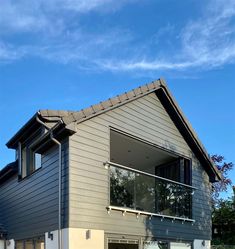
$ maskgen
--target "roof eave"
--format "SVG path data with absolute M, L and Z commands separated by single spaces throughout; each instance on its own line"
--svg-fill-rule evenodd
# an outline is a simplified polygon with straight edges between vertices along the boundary
M 14 135 L 6 144 L 7 147 L 12 149 L 16 149 L 20 140 L 26 132 L 30 132 L 30 130 L 34 130 L 40 127 L 42 125 L 37 121 L 37 117 L 45 121 L 48 121 L 43 114 L 42 116 L 39 110 L 38 112 L 34 114 L 32 118 Z M 55 125 L 51 128 L 53 130 L 66 129 L 68 130 L 68 134 L 72 134 L 76 132 L 75 125 L 71 124 L 73 123 L 67 124 L 64 121 L 63 123 L 63 118 L 55 117 L 54 116 L 54 120 L 50 119 L 50 121 L 55 121 Z
M 33 117 L 29 119 L 29 121 L 22 126 L 13 136 L 6 144 L 7 147 L 13 149 L 15 149 L 17 147 L 17 143 L 18 141 L 22 136 L 22 134 L 24 134 L 26 130 L 27 130 L 35 124 L 36 118 L 38 115 L 38 111 L 37 113 L 33 115 Z

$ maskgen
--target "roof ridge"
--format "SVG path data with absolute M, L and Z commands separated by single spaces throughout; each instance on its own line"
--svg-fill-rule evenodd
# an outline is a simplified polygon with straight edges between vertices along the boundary
M 164 84 L 165 86 L 165 81 L 161 78 L 159 79 L 139 86 L 131 90 L 107 99 L 100 102 L 101 103 L 91 105 L 85 108 L 83 108 L 79 110 L 69 110 L 47 109 L 40 109 L 38 112 L 41 116 L 45 118 L 50 117 L 59 117 L 63 119 L 64 123 L 68 124 L 72 122 L 75 122 L 82 119 L 85 119 L 91 116 L 96 115 L 113 107 L 115 107 L 130 101 L 139 97 L 144 94 L 154 91 L 162 85 Z
M 63 119 L 64 123 L 68 124 L 72 122 L 81 122 L 96 115 L 100 114 L 111 109 L 112 109 L 129 102 L 142 96 L 150 93 L 154 91 L 159 88 L 162 84 L 162 79 L 159 79 L 140 86 L 122 94 L 119 94 L 111 98 L 109 98 L 97 104 L 91 105 L 86 108 L 76 111 L 73 112 L 67 116 L 63 117 Z

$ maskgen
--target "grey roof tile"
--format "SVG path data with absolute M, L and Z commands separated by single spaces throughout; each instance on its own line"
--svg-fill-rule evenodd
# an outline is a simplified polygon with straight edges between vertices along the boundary
M 150 91 L 149 90 L 147 87 L 147 85 L 144 85 L 140 87 L 143 93 Z
M 152 82 L 149 84 L 143 85 L 130 91 L 106 100 L 79 111 L 75 111 L 53 110 L 41 110 L 39 111 L 41 115 L 45 118 L 47 118 L 52 117 L 50 118 L 57 117 L 62 118 L 65 123 L 68 124 L 72 122 L 80 121 L 102 112 L 119 105 L 123 103 L 123 104 L 136 98 L 144 94 L 146 94 L 157 89 L 161 84 L 161 80 L 156 80 L 158 81 Z
M 114 106 L 120 103 L 120 99 L 118 97 L 114 97 L 110 99 L 110 100 L 112 104 L 112 106 Z
M 100 105 L 102 104 L 95 104 L 97 105 L 92 105 L 92 107 L 94 111 L 94 113 L 95 113 L 103 109 L 104 108 Z
M 90 107 L 83 109 L 83 113 L 84 112 L 86 117 L 91 116 L 93 113 L 94 115 L 94 110 Z
M 131 91 L 130 91 L 126 93 L 128 97 L 128 99 L 131 99 L 135 97 L 136 96 L 133 90 Z
M 80 119 L 82 119 L 86 117 L 86 116 L 83 110 L 80 110 L 80 111 L 73 113 L 73 116 L 75 120 Z
M 141 88 L 137 88 L 135 89 L 134 90 L 136 96 L 137 96 L 141 94 L 142 94 Z
M 104 109 L 110 108 L 112 105 L 112 104 L 109 99 L 107 100 L 102 102 L 102 105 Z
M 124 101 L 128 100 L 128 97 L 126 93 L 119 95 L 119 98 L 121 102 L 126 102 Z
M 176 104 L 173 97 L 171 95 L 164 80 L 160 79 L 147 84 L 143 85 L 128 92 L 117 96 L 107 100 L 100 103 L 79 111 L 47 110 L 41 110 L 38 112 L 42 117 L 47 118 L 61 118 L 67 126 L 68 125 L 73 122 L 81 122 L 87 119 L 104 112 L 111 109 L 119 106 L 133 100 L 150 93 L 155 91 L 160 88 L 164 88 L 176 106 L 177 110 L 182 116 L 184 121 L 189 127 L 189 128 L 198 142 L 200 147 L 206 153 L 203 146 L 190 125 L 187 120 L 181 112 L 179 107 Z M 10 144 L 14 137 L 7 143 Z M 15 138 L 20 131 L 21 133 L 21 129 L 15 136 Z M 212 168 L 213 165 L 211 161 Z
M 150 90 L 152 90 L 156 88 L 154 83 L 152 82 L 147 85 Z

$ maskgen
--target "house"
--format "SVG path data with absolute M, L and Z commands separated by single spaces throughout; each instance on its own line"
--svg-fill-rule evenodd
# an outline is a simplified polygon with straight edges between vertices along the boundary
M 192 248 L 197 249 L 210 247 L 211 233 L 211 206 L 210 197 L 211 183 L 220 180 L 220 175 L 214 166 L 202 144 L 179 108 L 167 87 L 164 80 L 160 79 L 108 100 L 80 111 L 65 111 L 39 110 L 7 143 L 7 147 L 16 151 L 16 160 L 8 165 L 0 171 L 0 222 L 4 227 L 4 233 L 2 234 L 0 248 L 15 249 L 125 249 Z

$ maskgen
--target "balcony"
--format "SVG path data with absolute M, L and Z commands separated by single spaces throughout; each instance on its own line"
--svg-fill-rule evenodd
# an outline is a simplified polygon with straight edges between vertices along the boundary
M 111 130 L 110 137 L 110 157 L 111 161 L 105 163 L 109 170 L 110 182 L 110 198 L 108 210 L 114 209 L 122 211 L 123 213 L 128 212 L 136 213 L 137 215 L 142 214 L 153 216 L 160 216 L 163 218 L 168 218 L 179 219 L 183 221 L 192 221 L 192 198 L 195 188 L 191 186 L 192 175 L 191 172 L 191 163 L 190 159 L 178 154 L 174 151 L 165 149 L 140 138 L 115 130 Z
M 195 188 L 191 186 L 178 182 L 141 171 L 118 164 L 110 162 L 105 163 L 109 165 L 110 183 L 110 209 L 118 209 L 122 211 L 133 212 L 140 214 L 148 214 L 152 216 L 159 216 L 168 218 L 181 219 L 185 221 L 192 221 L 192 197 Z

